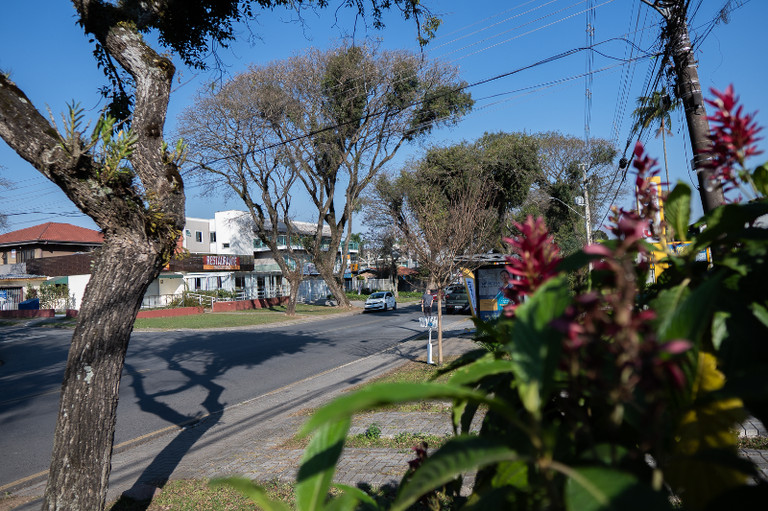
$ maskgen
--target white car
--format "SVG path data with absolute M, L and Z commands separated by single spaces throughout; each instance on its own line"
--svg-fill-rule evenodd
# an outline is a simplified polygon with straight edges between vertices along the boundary
M 386 311 L 390 308 L 396 311 L 397 305 L 393 292 L 376 292 L 369 296 L 365 303 L 364 310 L 382 310 Z

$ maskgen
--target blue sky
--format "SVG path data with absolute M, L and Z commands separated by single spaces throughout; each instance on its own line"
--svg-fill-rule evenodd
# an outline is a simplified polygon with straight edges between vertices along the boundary
M 539 65 L 535 64 L 586 45 L 587 6 L 594 5 L 594 41 L 603 55 L 594 54 L 590 130 L 591 136 L 614 140 L 623 152 L 629 133 L 635 99 L 644 92 L 653 61 L 642 55 L 654 50 L 661 17 L 638 0 L 517 0 L 477 2 L 423 0 L 443 21 L 436 39 L 427 47 L 428 55 L 460 66 L 461 78 L 471 83 L 520 70 L 510 75 L 470 89 L 476 101 L 475 109 L 456 127 L 434 132 L 427 144 L 474 140 L 487 131 L 556 131 L 584 138 L 586 121 L 585 80 L 588 53 L 583 51 Z M 0 8 L 0 65 L 43 113 L 49 107 L 58 122 L 69 101 L 81 102 L 88 117 L 95 118 L 103 106 L 96 89 L 106 83 L 92 56 L 93 47 L 76 24 L 72 5 L 64 0 L 30 0 L 23 2 L 5 0 Z M 765 93 L 767 39 L 761 34 L 768 15 L 768 3 L 763 0 L 731 1 L 742 6 L 708 31 L 727 0 L 691 0 L 696 13 L 690 25 L 702 87 L 723 89 L 732 82 L 748 113 L 758 111 L 759 124 L 768 124 L 768 97 Z M 243 70 L 250 64 L 282 59 L 309 46 L 324 48 L 337 37 L 378 38 L 385 49 L 417 48 L 415 26 L 392 12 L 385 15 L 385 30 L 368 30 L 347 11 L 333 8 L 320 12 L 304 12 L 304 24 L 295 22 L 295 14 L 284 10 L 262 13 L 249 29 L 241 27 L 239 41 L 219 53 L 230 74 Z M 10 231 L 49 221 L 67 222 L 87 227 L 96 227 L 89 218 L 79 213 L 63 193 L 0 141 L 0 176 L 16 184 L 14 190 L 0 190 L 0 210 L 10 215 Z M 209 72 L 197 72 L 184 68 L 176 57 L 177 78 L 165 129 L 170 139 L 178 113 L 190 104 L 198 88 L 215 77 Z M 688 171 L 691 154 L 682 114 L 675 112 L 668 147 L 671 179 L 690 183 L 695 177 Z M 198 196 L 200 189 L 187 184 L 187 216 L 209 218 L 218 210 L 243 208 L 237 199 Z M 425 145 L 402 148 L 397 162 L 422 154 Z M 648 138 L 648 150 L 662 161 L 661 139 Z M 298 211 L 298 220 L 314 220 L 308 207 Z M 694 204 L 694 216 L 702 213 L 698 199 Z M 766 153 L 751 164 L 757 165 L 768 159 Z M 640 50 L 635 50 L 621 38 L 633 41 Z M 366 230 L 356 222 L 355 231 Z

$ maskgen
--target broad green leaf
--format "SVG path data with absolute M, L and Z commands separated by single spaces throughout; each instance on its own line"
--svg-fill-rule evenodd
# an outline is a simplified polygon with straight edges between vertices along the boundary
M 655 328 L 660 332 L 667 328 L 672 321 L 676 310 L 680 303 L 690 295 L 691 291 L 687 279 L 685 282 L 669 289 L 662 289 L 658 294 L 649 304 L 656 314 L 656 318 L 653 322 Z
M 764 325 L 768 328 L 768 310 L 760 304 L 752 302 L 749 306 L 753 313 L 756 318 Z
M 726 337 L 728 337 L 728 320 L 731 316 L 731 312 L 715 311 L 714 317 L 712 319 L 712 344 L 716 350 L 719 350 L 721 345 Z
M 415 503 L 421 496 L 430 491 L 443 486 L 465 472 L 503 461 L 514 461 L 522 459 L 517 453 L 502 443 L 472 436 L 461 436 L 451 440 L 430 457 L 413 473 L 412 477 L 402 488 L 390 511 L 397 511 L 404 510 Z
M 562 342 L 562 334 L 554 330 L 550 325 L 552 321 L 561 316 L 572 299 L 564 275 L 549 281 L 536 291 L 533 296 L 516 310 L 516 319 L 513 327 L 512 342 L 505 347 L 510 354 L 521 399 L 525 407 L 531 414 L 538 415 L 544 394 L 549 390 Z
M 342 396 L 320 409 L 307 421 L 299 432 L 299 436 L 304 436 L 316 428 L 328 422 L 334 422 L 350 416 L 358 412 L 384 405 L 431 399 L 466 400 L 486 404 L 491 408 L 502 414 L 509 420 L 515 423 L 519 422 L 515 411 L 504 402 L 498 399 L 488 397 L 484 392 L 475 391 L 462 387 L 456 387 L 444 384 L 426 383 L 390 383 L 371 386 L 349 395 Z
M 756 203 L 748 204 L 727 204 L 714 209 L 696 223 L 698 225 L 706 225 L 706 229 L 694 239 L 694 245 L 692 249 L 697 252 L 708 246 L 723 236 L 733 232 L 738 232 L 743 230 L 746 224 L 751 222 L 763 215 L 768 214 L 768 202 L 761 201 Z
M 642 511 L 671 509 L 668 499 L 663 493 L 655 491 L 648 485 L 640 482 L 632 475 L 614 468 L 602 467 L 585 467 L 581 468 L 572 468 L 566 472 L 569 478 L 566 484 L 565 493 L 566 510 L 575 511 Z
M 474 350 L 464 354 L 458 359 L 438 369 L 435 374 L 430 380 L 435 380 L 440 376 L 451 372 L 455 370 L 466 366 L 478 360 L 487 358 L 489 359 L 493 359 L 493 355 L 483 348 L 478 350 Z
M 266 491 L 250 480 L 240 477 L 231 477 L 229 478 L 214 479 L 210 481 L 210 485 L 215 486 L 229 486 L 235 489 L 250 499 L 265 511 L 290 511 L 289 507 L 280 501 L 270 499 L 267 495 Z
M 358 488 L 343 484 L 338 483 L 331 485 L 334 487 L 344 492 L 353 496 L 357 500 L 366 504 L 374 509 L 380 509 L 380 507 L 376 501 L 372 497 L 362 490 Z
M 668 225 L 674 229 L 675 240 L 687 241 L 690 212 L 691 190 L 686 184 L 679 182 L 669 195 L 664 206 L 664 214 Z
M 457 371 L 450 379 L 448 384 L 453 385 L 466 385 L 476 383 L 483 378 L 487 376 L 503 373 L 512 372 L 513 368 L 511 362 L 506 360 L 491 360 L 480 361 L 465 367 Z
M 334 423 L 325 423 L 316 433 L 305 450 L 297 476 L 296 493 L 296 500 L 299 511 L 316 511 L 322 509 L 336 468 L 336 464 L 341 454 L 346 436 L 350 425 L 350 419 L 346 418 Z
M 760 166 L 756 168 L 752 176 L 753 181 L 759 193 L 761 193 L 764 197 L 768 197 L 768 163 Z
M 326 506 L 321 508 L 325 511 L 354 511 L 358 507 L 359 501 L 353 494 L 346 493 L 329 501 Z M 298 507 L 298 511 L 304 511 L 304 508 Z
M 708 326 L 707 322 L 701 319 L 707 318 L 721 290 L 722 274 L 718 274 L 694 290 L 671 311 L 660 324 L 658 334 L 661 341 L 670 341 L 676 339 L 688 339 L 697 345 Z
M 715 448 L 701 450 L 686 459 L 705 462 L 735 470 L 749 476 L 758 476 L 757 468 L 753 462 L 748 459 L 743 458 L 739 456 L 738 452 L 735 448 L 731 449 L 726 448 L 720 449 Z

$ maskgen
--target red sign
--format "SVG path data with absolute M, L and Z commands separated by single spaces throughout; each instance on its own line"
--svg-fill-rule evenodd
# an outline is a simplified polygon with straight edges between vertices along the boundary
M 240 270 L 239 257 L 237 256 L 203 256 L 203 269 L 210 269 L 233 270 Z

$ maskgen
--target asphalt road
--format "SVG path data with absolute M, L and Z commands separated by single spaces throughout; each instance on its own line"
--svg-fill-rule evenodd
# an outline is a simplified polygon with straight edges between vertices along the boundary
M 277 327 L 214 331 L 134 332 L 130 343 L 121 385 L 115 441 L 116 445 L 252 398 L 377 352 L 421 331 L 418 324 L 418 305 L 401 306 L 397 310 L 331 318 L 307 323 Z M 61 383 L 72 331 L 37 328 L 6 327 L 0 330 L 0 392 L 0 487 L 48 469 Z

